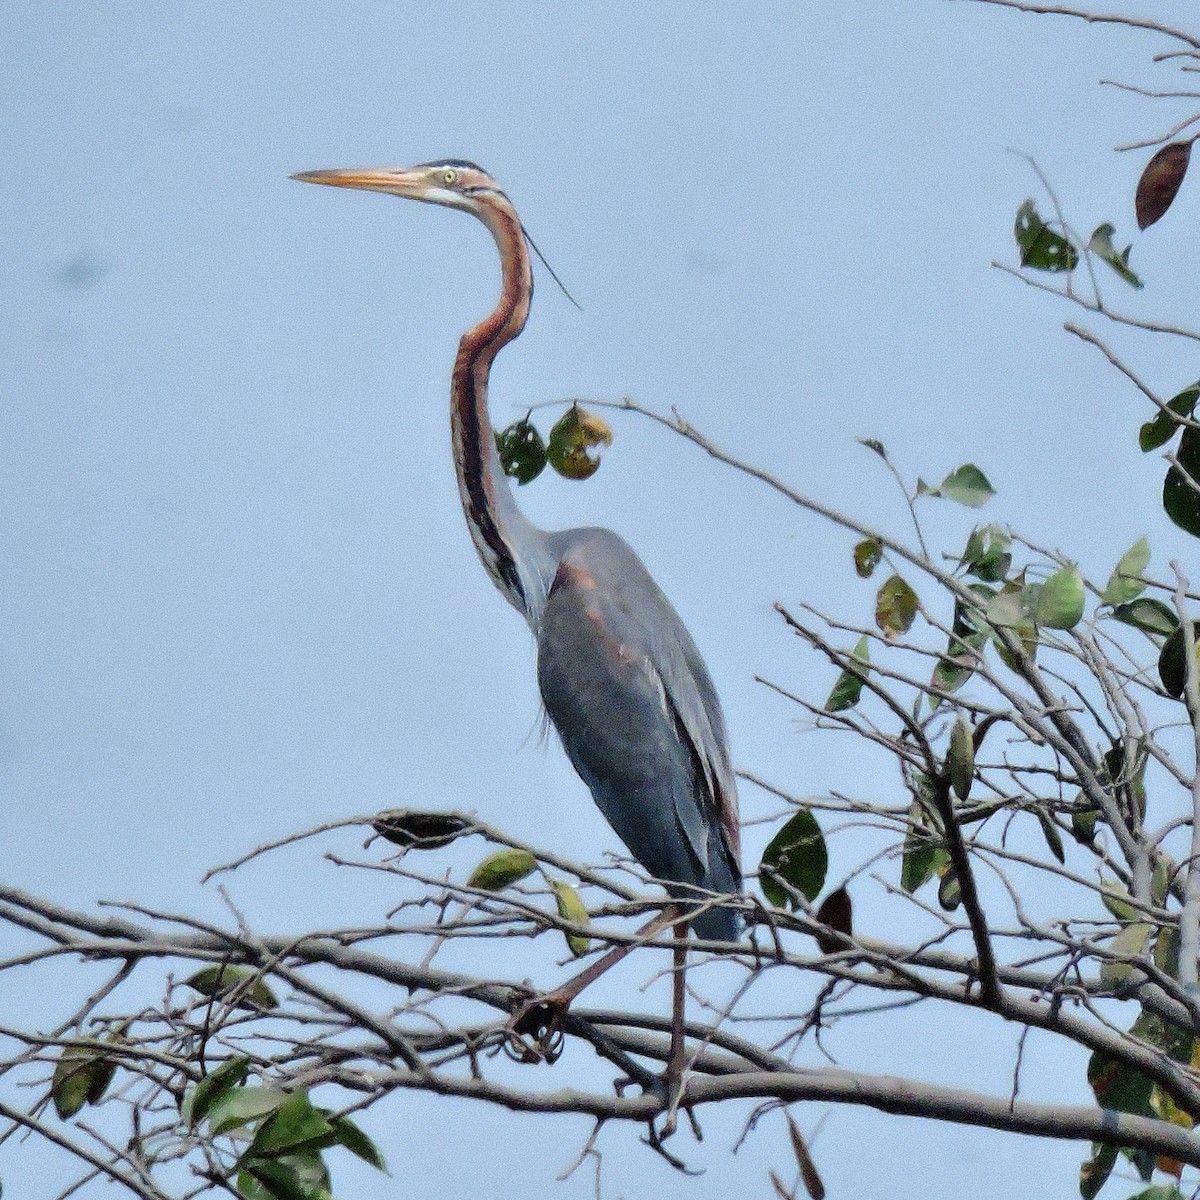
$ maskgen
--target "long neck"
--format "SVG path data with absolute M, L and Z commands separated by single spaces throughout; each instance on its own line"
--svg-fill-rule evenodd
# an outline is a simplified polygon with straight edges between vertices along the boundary
M 530 523 L 520 511 L 499 459 L 487 404 L 490 368 L 499 350 L 520 334 L 528 316 L 533 284 L 527 244 L 518 218 L 508 201 L 496 201 L 482 218 L 494 235 L 502 261 L 502 289 L 497 307 L 485 320 L 462 336 L 451 383 L 451 425 L 458 485 L 468 528 L 485 569 L 506 599 L 524 615 L 536 633 L 553 569 L 545 533 Z

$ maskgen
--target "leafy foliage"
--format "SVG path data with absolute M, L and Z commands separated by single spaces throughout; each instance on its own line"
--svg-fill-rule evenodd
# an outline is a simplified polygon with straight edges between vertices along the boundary
M 600 461 L 596 453 L 598 447 L 612 445 L 612 433 L 608 423 L 574 403 L 551 429 L 547 449 L 547 458 L 556 471 L 568 479 L 581 480 L 589 478 L 598 468 Z
M 495 433 L 497 450 L 505 474 L 516 479 L 519 485 L 528 484 L 538 477 L 548 463 L 563 478 L 580 481 L 590 478 L 599 467 L 598 448 L 612 444 L 613 438 L 610 426 L 601 418 L 574 403 L 552 427 L 548 439 L 544 439 L 532 422 L 530 414 Z
M 863 578 L 870 578 L 882 557 L 882 545 L 877 539 L 869 538 L 861 541 L 855 546 L 853 555 L 855 568 L 859 576 Z
M 843 670 L 839 675 L 823 707 L 831 713 L 843 711 L 853 707 L 859 701 L 869 663 L 870 640 L 865 634 L 859 640 L 852 652 L 852 658 L 857 665 L 854 669 Z
M 999 583 L 1006 579 L 1012 565 L 1011 537 L 998 525 L 991 524 L 973 529 L 959 561 L 959 566 L 982 581 L 989 583 Z
M 984 474 L 975 464 L 967 463 L 951 472 L 938 486 L 932 487 L 923 480 L 918 479 L 917 494 L 939 497 L 952 500 L 969 507 L 982 507 L 996 492 Z
M 1118 252 L 1113 245 L 1112 239 L 1115 229 L 1111 223 L 1105 222 L 1098 226 L 1093 232 L 1089 240 L 1087 248 L 1113 269 L 1123 280 L 1138 290 L 1144 286 L 1140 278 L 1130 269 L 1128 264 L 1132 245 L 1127 245 L 1123 251 Z
M 844 885 L 831 892 L 820 905 L 816 915 L 819 922 L 833 930 L 849 936 L 853 934 L 853 905 L 848 891 Z M 825 954 L 835 953 L 843 948 L 843 941 L 827 934 L 817 934 L 816 938 L 819 950 Z
M 436 850 L 447 846 L 471 828 L 471 823 L 457 814 L 415 810 L 398 809 L 381 812 L 372 822 L 373 829 L 378 835 L 395 844 L 408 849 Z
M 1158 671 L 1161 683 L 1168 694 L 1180 699 L 1185 691 L 1188 669 L 1183 626 L 1177 626 L 1164 643 L 1158 659 Z M 1194 644 L 1193 669 L 1197 669 L 1197 648 Z
M 581 925 L 587 925 L 589 918 L 589 914 L 578 891 L 568 883 L 557 880 L 552 882 L 558 914 L 563 919 Z M 565 936 L 569 950 L 576 958 L 588 953 L 591 943 L 587 936 L 575 933 L 566 933 Z
M 1078 262 L 1078 252 L 1066 237 L 1050 229 L 1038 214 L 1033 199 L 1027 199 L 1018 210 L 1014 228 L 1014 232 L 1020 251 L 1021 266 L 1054 272 L 1068 272 L 1074 269 Z
M 469 887 L 490 892 L 499 892 L 529 876 L 537 869 L 537 862 L 533 855 L 526 850 L 511 848 L 494 852 L 477 865 L 467 881 Z
M 331 1197 L 330 1173 L 323 1159 L 323 1151 L 339 1145 L 379 1170 L 386 1171 L 385 1160 L 372 1140 L 349 1118 L 312 1105 L 307 1090 L 288 1091 L 274 1086 L 247 1085 L 251 1060 L 239 1055 L 219 1065 L 185 1095 L 180 1111 L 193 1130 L 203 1122 L 211 1139 L 230 1139 L 229 1174 L 236 1179 L 237 1193 L 245 1200 L 326 1200 Z
M 254 1011 L 267 1011 L 278 1007 L 278 1001 L 274 993 L 258 973 L 235 965 L 226 964 L 206 966 L 186 980 L 185 984 L 204 996 Z
M 532 482 L 544 470 L 547 460 L 546 444 L 528 415 L 496 433 L 497 448 L 504 472 L 522 485 Z
M 1200 537 L 1200 429 L 1189 426 L 1184 429 L 1174 462 L 1169 469 L 1164 483 L 1162 501 L 1166 513 L 1175 524 L 1193 536 Z
M 772 839 L 764 851 L 760 863 L 760 885 L 764 895 L 776 908 L 799 908 L 798 892 L 811 901 L 815 899 L 823 887 L 828 866 L 828 853 L 822 831 L 816 819 L 808 809 L 802 809 L 791 817 Z
M 1142 425 L 1139 432 L 1139 445 L 1143 452 L 1148 452 L 1166 444 L 1182 426 L 1180 421 L 1172 420 L 1172 415 L 1185 419 L 1191 418 L 1200 394 L 1200 384 L 1193 384 L 1166 403 L 1167 412 L 1160 410 L 1152 420 Z
M 74 1116 L 87 1104 L 95 1105 L 100 1103 L 115 1074 L 117 1063 L 115 1058 L 107 1052 L 90 1047 L 72 1044 L 65 1047 L 58 1057 L 51 1082 L 51 1099 L 60 1118 L 65 1120 Z
M 1145 590 L 1146 585 L 1142 578 L 1150 561 L 1151 553 L 1148 541 L 1143 536 L 1119 560 L 1106 585 L 1101 598 L 1102 603 L 1118 607 L 1129 604 Z
M 969 799 L 974 773 L 974 749 L 973 732 L 964 715 L 960 713 L 952 726 L 946 760 L 947 771 L 955 794 L 962 801 Z
M 1068 566 L 1057 571 L 1044 582 L 1036 593 L 1036 623 L 1047 628 L 1067 630 L 1074 628 L 1083 617 L 1085 602 L 1085 591 L 1082 577 L 1076 566 Z
M 892 575 L 881 587 L 877 593 L 875 615 L 876 624 L 886 636 L 906 633 L 911 628 L 918 609 L 917 595 L 909 584 L 899 575 Z

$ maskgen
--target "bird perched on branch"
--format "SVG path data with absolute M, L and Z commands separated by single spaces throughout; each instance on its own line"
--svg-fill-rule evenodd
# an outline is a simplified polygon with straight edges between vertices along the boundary
M 495 238 L 502 265 L 501 296 L 494 311 L 462 336 L 452 373 L 450 399 L 453 446 L 459 490 L 469 531 L 485 569 L 501 593 L 525 618 L 537 642 L 537 677 L 543 703 L 570 759 L 613 829 L 643 867 L 666 886 L 674 901 L 665 924 L 675 920 L 705 939 L 736 941 L 741 927 L 736 908 L 713 903 L 714 897 L 740 892 L 738 805 L 723 716 L 709 673 L 685 625 L 633 550 L 616 533 L 597 527 L 544 532 L 526 519 L 518 507 L 498 454 L 487 405 L 489 372 L 498 352 L 521 333 L 528 317 L 533 290 L 529 242 L 514 206 L 492 177 L 472 162 L 452 158 L 403 169 L 325 170 L 295 175 L 300 181 L 380 192 L 462 210 L 482 220 Z M 564 1004 L 625 949 L 619 949 L 549 997 Z M 676 972 L 677 1016 L 682 1010 L 682 969 Z

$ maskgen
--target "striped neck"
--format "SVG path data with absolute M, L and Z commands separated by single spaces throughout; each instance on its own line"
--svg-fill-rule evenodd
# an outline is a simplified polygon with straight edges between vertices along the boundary
M 488 409 L 488 383 L 491 366 L 500 349 L 519 335 L 526 323 L 533 284 L 527 244 L 517 214 L 507 199 L 496 193 L 487 208 L 478 214 L 492 232 L 502 259 L 502 287 L 498 306 L 485 320 L 462 336 L 453 371 L 451 390 L 452 437 L 458 484 L 466 521 L 481 561 L 497 588 L 536 630 L 545 598 L 545 535 L 521 514 L 500 463 Z

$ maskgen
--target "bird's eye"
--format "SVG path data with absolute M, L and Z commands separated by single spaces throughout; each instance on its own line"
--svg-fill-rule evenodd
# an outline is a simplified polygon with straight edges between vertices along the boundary
M 450 167 L 444 170 L 442 177 L 444 184 L 448 186 L 454 185 L 458 180 L 458 172 Z

